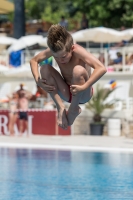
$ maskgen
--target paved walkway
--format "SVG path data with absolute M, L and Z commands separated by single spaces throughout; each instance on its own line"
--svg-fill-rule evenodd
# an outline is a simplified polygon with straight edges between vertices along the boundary
M 83 135 L 67 136 L 49 136 L 33 135 L 29 137 L 24 136 L 22 137 L 12 137 L 0 135 L 0 147 L 8 147 L 15 148 L 13 147 L 22 148 L 38 148 L 63 149 L 67 150 L 71 149 L 76 150 L 91 150 L 95 151 L 99 150 L 104 151 L 128 151 L 133 152 L 133 140 L 132 138 L 120 137 L 98 136 Z

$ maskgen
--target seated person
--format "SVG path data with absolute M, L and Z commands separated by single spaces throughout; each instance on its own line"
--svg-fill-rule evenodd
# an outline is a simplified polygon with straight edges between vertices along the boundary
M 133 64 L 133 54 L 131 54 L 129 58 L 128 60 L 127 58 L 127 65 L 129 65 Z
M 110 60 L 109 65 L 122 64 L 122 54 L 119 52 L 116 53 L 117 57 L 116 59 Z
M 115 59 L 114 58 L 114 62 L 113 60 L 114 64 L 121 64 L 122 62 L 122 54 L 119 52 L 117 52 L 117 57 L 119 58 Z

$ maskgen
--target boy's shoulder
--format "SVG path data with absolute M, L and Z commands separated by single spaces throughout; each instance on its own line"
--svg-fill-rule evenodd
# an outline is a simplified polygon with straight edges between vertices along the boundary
M 73 47 L 73 53 L 78 56 L 79 55 L 81 55 L 85 53 L 86 51 L 87 50 L 78 44 L 74 44 Z
M 78 44 L 75 43 L 73 46 L 74 50 L 78 50 L 82 48 L 84 48 Z
M 73 47 L 73 51 L 75 52 L 86 51 L 85 48 L 84 48 L 78 44 L 74 44 Z

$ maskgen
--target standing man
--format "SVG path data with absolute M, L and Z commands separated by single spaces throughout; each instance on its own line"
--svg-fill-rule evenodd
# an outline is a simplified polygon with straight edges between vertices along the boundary
M 87 19 L 85 14 L 82 15 L 81 26 L 81 30 L 89 28 L 89 24 L 88 19 Z
M 28 104 L 29 100 L 31 97 L 32 96 L 31 93 L 30 93 L 27 91 L 26 91 L 23 90 L 19 92 L 19 103 L 18 101 L 19 109 L 19 132 L 21 137 L 25 127 L 25 130 L 27 134 L 27 137 L 29 133 L 28 132 Z
M 61 18 L 61 21 L 59 23 L 61 26 L 66 28 L 67 30 L 68 28 L 68 22 L 63 15 Z
M 20 96 L 21 92 L 24 91 L 25 91 L 24 86 L 24 84 L 22 83 L 20 84 L 20 88 L 21 89 L 17 90 L 16 94 L 17 93 L 20 98 Z

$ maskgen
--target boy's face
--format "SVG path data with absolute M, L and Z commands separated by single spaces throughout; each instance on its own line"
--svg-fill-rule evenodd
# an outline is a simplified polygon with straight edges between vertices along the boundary
M 67 64 L 70 60 L 72 56 L 72 49 L 70 52 L 66 52 L 64 49 L 63 51 L 59 51 L 55 53 L 54 51 L 53 54 L 53 55 L 58 62 L 62 64 Z

